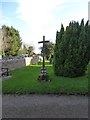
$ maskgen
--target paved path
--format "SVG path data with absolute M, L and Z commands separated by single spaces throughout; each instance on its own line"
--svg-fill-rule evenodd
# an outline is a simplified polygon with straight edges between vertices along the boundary
M 3 100 L 2 109 L 2 114 L 3 118 L 88 118 L 88 97 L 86 96 L 78 96 L 70 95 L 72 96 L 60 95 L 62 96 L 56 95 L 18 95 L 3 95 L 2 102 Z

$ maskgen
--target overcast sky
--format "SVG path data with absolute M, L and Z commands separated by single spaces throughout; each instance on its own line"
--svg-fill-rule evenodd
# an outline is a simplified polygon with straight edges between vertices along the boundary
M 69 22 L 73 20 L 78 21 L 80 22 L 83 17 L 85 22 L 88 20 L 88 1 L 90 0 L 0 0 L 0 26 L 1 26 L 4 24 L 9 26 L 13 26 L 15 28 L 20 31 L 20 35 L 22 39 L 23 42 L 28 43 L 31 45 L 33 45 L 35 48 L 35 52 L 37 53 L 39 52 L 38 48 L 42 45 L 38 45 L 38 41 L 41 41 L 43 37 L 44 34 L 46 38 L 46 40 L 51 40 L 49 41 L 55 42 L 56 35 L 56 31 L 59 30 L 62 22 L 64 26 L 66 26 L 70 23 Z

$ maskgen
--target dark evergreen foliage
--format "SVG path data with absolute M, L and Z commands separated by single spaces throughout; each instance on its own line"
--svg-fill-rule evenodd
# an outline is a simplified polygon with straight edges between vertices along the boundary
M 61 25 L 61 29 L 60 32 L 57 32 L 56 37 L 56 41 L 54 53 L 54 71 L 57 76 L 61 76 L 74 77 L 81 76 L 85 74 L 87 67 L 87 65 L 89 61 L 89 53 L 90 45 L 87 44 L 90 42 L 89 37 L 90 39 L 90 26 L 88 25 L 88 21 L 84 26 L 84 19 L 82 19 L 80 24 L 77 22 L 73 21 L 69 23 L 69 26 L 67 26 L 65 32 L 64 29 L 63 25 Z

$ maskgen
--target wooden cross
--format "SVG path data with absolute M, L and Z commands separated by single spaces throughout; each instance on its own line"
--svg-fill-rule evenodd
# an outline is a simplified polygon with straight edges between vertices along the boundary
M 44 71 L 45 67 L 45 58 L 44 60 L 45 54 L 45 43 L 48 43 L 50 41 L 45 41 L 45 36 L 43 36 L 43 41 L 37 42 L 39 43 L 43 43 L 43 61 L 42 68 Z

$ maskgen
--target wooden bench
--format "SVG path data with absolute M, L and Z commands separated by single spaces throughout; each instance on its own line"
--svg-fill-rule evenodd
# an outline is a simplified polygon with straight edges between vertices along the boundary
M 8 68 L 1 68 L 2 70 L 2 74 L 1 72 L 2 76 L 9 76 L 9 72 Z

